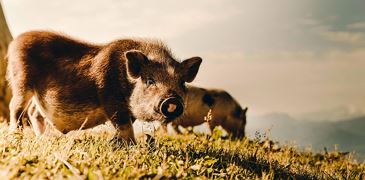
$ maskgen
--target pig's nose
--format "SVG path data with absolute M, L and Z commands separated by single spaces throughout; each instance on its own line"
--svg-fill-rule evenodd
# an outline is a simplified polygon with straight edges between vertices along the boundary
M 159 109 L 162 114 L 168 118 L 166 119 L 173 119 L 181 115 L 182 114 L 184 109 L 183 104 L 181 98 L 174 97 L 171 97 L 164 99 L 160 105 Z

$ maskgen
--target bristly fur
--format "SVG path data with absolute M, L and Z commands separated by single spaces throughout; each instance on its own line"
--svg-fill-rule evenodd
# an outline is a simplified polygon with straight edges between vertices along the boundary
M 156 40 L 130 39 L 123 39 L 100 45 L 79 41 L 62 34 L 44 31 L 30 31 L 22 34 L 11 42 L 8 52 L 8 61 L 7 78 L 13 93 L 13 97 L 10 104 L 11 115 L 10 120 L 12 130 L 22 125 L 19 120 L 21 112 L 25 111 L 25 105 L 33 98 L 38 110 L 42 111 L 47 121 L 57 129 L 64 133 L 83 127 L 90 128 L 103 123 L 107 120 L 111 120 L 117 129 L 119 136 L 127 140 L 134 139 L 131 123 L 135 118 L 148 120 L 157 119 L 162 119 L 161 113 L 155 111 L 156 105 L 164 98 L 174 94 L 184 97 L 186 92 L 180 85 L 182 81 L 192 81 L 195 77 L 202 59 L 198 57 L 191 58 L 180 63 L 172 55 L 170 49 L 160 41 Z M 146 87 L 145 83 L 148 78 L 154 78 L 156 85 L 152 87 Z M 38 123 L 35 119 L 32 123 Z M 88 122 L 84 124 L 86 118 Z

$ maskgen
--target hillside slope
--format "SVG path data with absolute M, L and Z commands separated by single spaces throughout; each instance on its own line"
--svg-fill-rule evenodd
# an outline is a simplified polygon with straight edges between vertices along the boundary
M 250 134 L 254 134 L 257 130 L 262 133 L 267 133 L 270 138 L 283 142 L 291 142 L 295 141 L 298 145 L 305 147 L 306 146 L 312 146 L 314 150 L 323 150 L 323 148 L 332 149 L 336 145 L 339 151 L 357 152 L 360 159 L 364 159 L 365 155 L 365 146 L 364 142 L 365 138 L 365 117 L 352 118 L 334 122 L 328 121 L 318 121 L 298 120 L 287 115 L 283 114 L 270 114 L 265 116 L 252 119 L 248 124 L 247 128 Z
M 159 134 L 149 137 L 146 144 L 142 142 L 132 146 L 119 146 L 110 142 L 113 131 L 110 127 L 100 127 L 92 130 L 72 132 L 66 135 L 61 135 L 55 132 L 48 132 L 48 135 L 36 139 L 30 129 L 25 129 L 23 133 L 11 134 L 7 132 L 7 125 L 0 124 L 0 178 L 28 178 L 32 177 L 36 179 L 73 178 L 87 179 L 134 178 L 151 178 L 160 179 L 204 177 L 203 178 L 245 179 L 249 178 L 272 179 L 282 178 L 287 179 L 363 179 L 365 174 L 365 165 L 355 163 L 349 157 L 337 152 L 332 152 L 324 154 L 315 154 L 311 152 L 301 152 L 292 147 L 280 147 L 268 140 L 261 140 L 257 138 L 253 140 L 237 140 L 233 141 L 222 137 L 222 132 L 216 130 L 212 136 L 189 134 L 174 136 Z

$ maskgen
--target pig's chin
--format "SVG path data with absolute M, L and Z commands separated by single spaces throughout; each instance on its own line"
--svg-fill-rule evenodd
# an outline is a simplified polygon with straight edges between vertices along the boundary
M 161 120 L 162 123 L 166 125 L 171 122 L 175 120 L 176 119 L 167 119 L 165 118 Z
M 165 119 L 166 118 L 162 115 L 158 113 L 154 113 L 152 114 L 148 114 L 150 115 L 144 114 L 134 114 L 134 115 L 137 119 L 150 122 L 153 121 L 158 121 L 163 122 Z

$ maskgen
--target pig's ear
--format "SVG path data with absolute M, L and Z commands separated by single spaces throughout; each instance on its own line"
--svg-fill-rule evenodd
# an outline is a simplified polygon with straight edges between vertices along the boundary
M 148 59 L 142 52 L 134 50 L 132 50 L 126 52 L 125 55 L 127 62 L 126 61 L 127 71 L 128 73 L 131 77 L 136 79 L 140 77 L 142 68 L 148 61 Z
M 244 108 L 242 112 L 245 116 L 246 115 L 248 108 L 247 106 L 245 109 Z
M 186 60 L 181 63 L 182 66 L 183 80 L 187 82 L 192 82 L 195 78 L 197 74 L 201 63 L 202 63 L 202 59 L 199 57 L 193 57 L 191 58 Z

